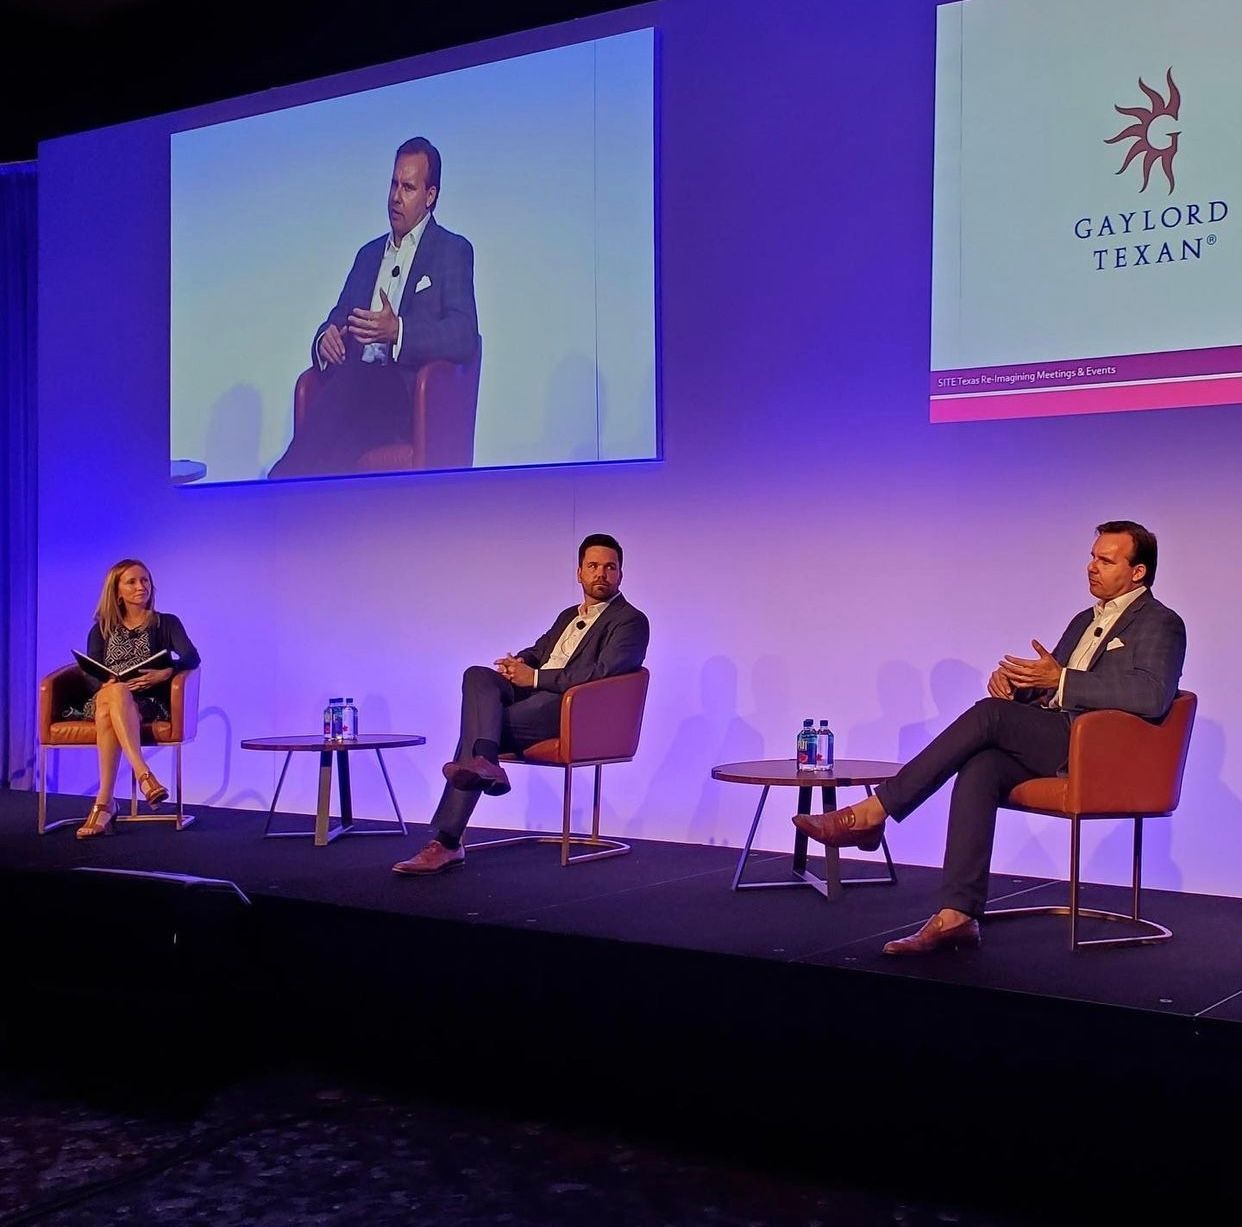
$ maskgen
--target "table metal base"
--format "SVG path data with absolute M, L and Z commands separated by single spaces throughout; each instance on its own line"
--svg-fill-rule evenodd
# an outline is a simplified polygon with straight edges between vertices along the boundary
M 320 752 L 319 782 L 317 808 L 313 831 L 272 831 L 271 826 L 280 793 L 293 752 L 287 752 L 269 810 L 264 833 L 264 838 L 301 838 L 313 836 L 315 846 L 325 846 L 342 835 L 407 835 L 407 830 L 380 750 L 376 747 L 375 752 L 395 814 L 395 822 L 385 819 L 362 819 L 367 822 L 380 822 L 384 824 L 381 829 L 361 828 L 355 825 L 353 813 L 348 749 L 327 749 Z M 336 754 L 340 804 L 339 822 L 332 825 L 330 817 L 332 755 Z
M 828 899 L 836 901 L 844 896 L 844 887 L 859 885 L 895 885 L 898 880 L 885 837 L 880 840 L 887 868 L 887 874 L 841 879 L 840 849 L 825 846 L 825 875 L 822 879 L 808 869 L 808 836 L 802 830 L 796 830 L 793 855 L 792 880 L 769 882 L 742 882 L 747 860 L 751 856 L 753 842 L 771 786 L 764 785 L 732 882 L 732 890 L 797 888 L 810 887 Z M 837 809 L 836 786 L 832 784 L 819 785 L 822 796 L 822 813 L 830 813 Z M 809 784 L 798 788 L 798 813 L 811 813 L 812 793 L 817 786 Z M 872 786 L 865 785 L 867 795 L 872 796 Z

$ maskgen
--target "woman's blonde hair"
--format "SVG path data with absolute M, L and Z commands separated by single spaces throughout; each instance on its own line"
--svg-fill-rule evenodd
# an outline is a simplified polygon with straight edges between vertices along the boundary
M 147 618 L 145 625 L 149 627 L 158 624 L 159 618 L 155 608 L 155 584 L 149 568 L 140 559 L 126 558 L 114 564 L 106 575 L 95 616 L 105 641 L 123 625 L 124 605 L 119 592 L 120 579 L 124 572 L 131 567 L 141 566 L 151 580 L 150 595 L 147 607 Z

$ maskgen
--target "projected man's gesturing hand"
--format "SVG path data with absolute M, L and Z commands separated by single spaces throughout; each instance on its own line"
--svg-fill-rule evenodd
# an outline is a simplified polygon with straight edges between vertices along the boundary
M 355 307 L 348 317 L 348 332 L 356 340 L 365 345 L 372 343 L 395 344 L 398 336 L 398 322 L 397 317 L 385 292 L 381 289 L 382 308 L 376 312 Z

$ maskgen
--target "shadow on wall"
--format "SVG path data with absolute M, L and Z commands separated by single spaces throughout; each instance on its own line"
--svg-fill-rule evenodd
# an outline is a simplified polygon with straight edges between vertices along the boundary
M 965 662 L 955 659 L 944 659 L 933 665 L 929 677 L 929 683 L 934 712 L 932 718 L 904 725 L 899 730 L 897 740 L 898 759 L 903 762 L 908 761 L 977 701 L 986 696 L 986 682 L 979 670 Z
M 1228 787 L 1222 776 L 1226 752 L 1225 728 L 1218 721 L 1197 719 L 1190 742 L 1180 805 L 1171 819 L 1154 819 L 1144 823 L 1143 883 L 1158 889 L 1181 890 L 1184 876 L 1173 855 L 1175 837 L 1185 842 L 1199 836 L 1212 848 L 1212 859 L 1222 864 L 1235 864 L 1242 855 L 1242 799 Z M 1129 882 L 1132 846 L 1131 823 L 1120 821 L 1095 850 L 1083 874 L 1089 881 Z
M 438 764 L 429 759 L 426 746 L 394 749 L 383 756 L 383 760 L 402 815 L 407 824 L 426 824 L 439 798 L 443 781 Z M 357 816 L 392 819 L 392 802 L 385 785 L 379 761 L 373 753 L 361 756 L 358 765 L 362 770 L 353 772 L 351 782 Z M 386 695 L 370 692 L 356 700 L 359 713 L 359 733 L 404 733 L 412 730 L 394 727 L 391 707 Z
M 222 473 L 242 480 L 261 477 L 259 449 L 262 412 L 262 399 L 257 389 L 250 384 L 235 384 L 214 401 L 209 410 L 210 419 L 205 438 L 205 458 L 209 474 L 215 474 L 217 481 Z
M 606 411 L 606 391 L 602 377 L 598 376 L 595 362 L 584 355 L 569 355 L 558 363 L 550 375 L 544 409 L 543 432 L 539 456 L 553 462 L 586 462 L 599 460 L 598 422 Z M 589 424 L 584 409 L 588 405 L 591 409 Z
M 876 678 L 876 690 L 880 713 L 876 719 L 855 724 L 847 730 L 838 729 L 837 754 L 842 757 L 893 759 L 904 761 L 927 742 L 917 740 L 925 724 L 923 717 L 925 712 L 923 678 L 919 670 L 905 660 L 886 661 L 878 667 Z M 903 739 L 915 744 L 904 752 L 899 748 L 906 730 L 912 731 Z
M 240 741 L 228 712 L 220 706 L 200 709 L 198 736 L 184 751 L 205 763 L 219 763 L 219 776 L 210 793 L 198 800 L 199 804 L 268 810 L 285 760 L 284 752 L 246 751 L 247 756 L 261 762 L 272 772 L 272 784 L 266 795 L 251 787 L 229 794 L 235 751 Z M 425 768 L 413 756 L 423 752 L 421 747 L 408 752 L 390 750 L 383 760 L 406 823 L 425 823 L 431 814 L 431 788 Z M 374 751 L 351 753 L 351 788 L 354 815 L 392 820 L 392 802 Z M 281 790 L 281 809 L 314 811 L 318 760 L 313 753 L 294 753 Z M 386 697 L 370 693 L 358 702 L 361 733 L 392 731 L 391 711 Z M 340 801 L 337 774 L 333 769 L 331 814 L 338 815 Z M 249 730 L 245 736 L 267 735 Z
M 934 714 L 926 718 L 922 674 L 910 662 L 887 661 L 878 668 L 876 686 L 881 715 L 877 719 L 852 726 L 837 751 L 842 756 L 890 758 L 903 764 L 913 758 L 958 717 L 986 695 L 986 679 L 976 667 L 954 657 L 935 662 L 927 676 Z M 1044 821 L 1014 812 L 1005 812 L 997 824 L 996 863 L 1022 864 L 1022 871 L 1033 876 L 1056 877 L 1064 871 L 1039 838 Z M 939 845 L 947 815 L 951 784 L 937 792 L 909 821 L 909 828 L 921 831 L 920 843 L 929 849 Z
M 721 807 L 727 787 L 710 779 L 711 767 L 720 763 L 760 758 L 764 751 L 763 738 L 754 726 L 738 714 L 738 668 L 732 659 L 716 655 L 705 662 L 701 670 L 699 712 L 684 719 L 676 731 L 659 766 L 653 771 L 647 792 L 625 828 L 626 837 L 641 838 L 650 827 L 665 834 L 672 825 L 668 811 L 670 799 L 677 796 L 679 783 L 686 778 L 688 767 L 703 780 L 682 838 L 695 843 L 733 843 L 716 835 L 722 823 Z
M 231 719 L 225 709 L 217 706 L 200 709 L 195 742 L 184 750 L 185 755 L 195 754 L 200 763 L 219 763 L 219 779 L 209 794 L 201 798 L 200 804 L 212 806 L 217 804 L 235 808 L 260 808 L 266 810 L 271 800 L 271 796 L 263 796 L 255 789 L 246 789 L 230 797 L 228 791 L 233 765 L 233 752 L 236 739 Z
M 639 413 L 632 406 L 626 415 L 623 405 L 621 421 L 629 421 L 629 428 L 624 436 L 618 436 L 616 425 L 611 421 L 613 402 L 608 393 L 607 383 L 602 374 L 597 374 L 597 415 L 596 458 L 603 460 L 653 456 L 658 449 L 659 435 L 656 417 L 655 382 L 654 364 L 645 369 L 642 386 L 648 390 L 651 398 L 647 414 Z

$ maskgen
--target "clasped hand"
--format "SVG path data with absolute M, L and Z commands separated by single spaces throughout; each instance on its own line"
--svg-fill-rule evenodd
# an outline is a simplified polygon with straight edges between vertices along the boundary
M 1029 659 L 1006 654 L 988 680 L 987 688 L 989 695 L 996 698 L 1013 699 L 1014 688 L 1054 689 L 1060 684 L 1061 666 L 1048 650 L 1035 639 L 1031 643 L 1037 654 L 1037 658 Z
M 494 663 L 496 670 L 510 681 L 513 685 L 523 687 L 532 687 L 534 683 L 534 669 L 520 658 L 512 655 L 507 655 L 497 659 Z

